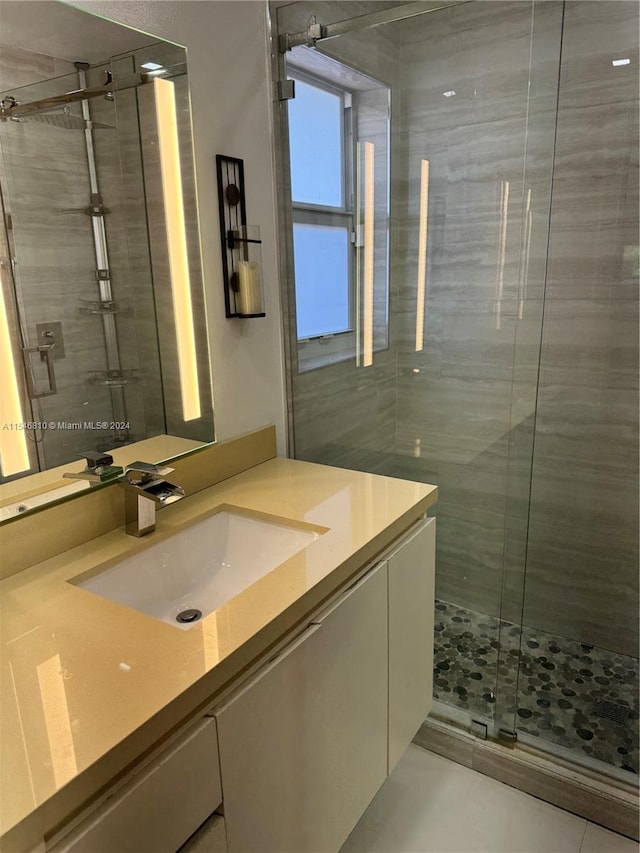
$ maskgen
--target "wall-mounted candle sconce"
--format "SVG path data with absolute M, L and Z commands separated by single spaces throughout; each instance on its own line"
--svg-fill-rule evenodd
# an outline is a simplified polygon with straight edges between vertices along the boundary
M 261 243 L 259 226 L 247 226 L 243 160 L 222 155 L 216 157 L 225 301 L 226 318 L 236 317 L 243 318 L 264 317 L 261 268 Z

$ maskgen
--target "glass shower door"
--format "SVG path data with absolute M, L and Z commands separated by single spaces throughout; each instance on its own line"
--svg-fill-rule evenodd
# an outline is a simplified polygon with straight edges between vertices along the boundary
M 544 311 L 534 430 L 520 668 L 515 726 L 518 736 L 575 760 L 594 761 L 629 779 L 638 774 L 638 401 L 638 5 L 621 2 L 567 2 L 564 15 Z
M 352 148 L 356 184 L 355 221 L 357 346 L 340 355 L 334 339 L 299 342 L 296 335 L 297 268 L 290 267 L 291 399 L 295 456 L 439 485 L 434 695 L 446 713 L 485 724 L 489 732 L 514 733 L 530 466 L 546 251 L 562 4 L 466 3 L 346 34 L 287 52 L 288 75 L 305 74 L 319 86 L 341 91 L 360 130 Z M 380 136 L 373 138 L 384 88 L 389 93 L 389 217 L 375 204 L 367 209 L 367 179 L 377 193 Z M 375 286 L 367 292 L 367 271 L 386 269 L 389 283 L 388 316 L 370 311 L 368 348 L 364 312 L 376 299 Z M 297 3 L 277 10 L 280 32 L 302 32 L 316 9 L 313 3 Z M 375 347 L 375 329 L 387 325 L 387 347 Z M 317 256 L 310 255 L 319 279 L 328 269 Z M 294 99 L 288 107 L 288 122 L 299 108 Z M 337 18 L 349 18 L 348 2 Z M 315 346 L 316 362 L 305 356 Z M 373 249 L 367 261 L 367 233 Z
M 366 302 L 365 234 L 388 236 L 388 344 L 363 354 L 361 325 L 355 348 L 345 351 L 330 335 L 311 343 L 297 339 L 294 264 L 288 270 L 292 452 L 300 458 L 438 484 L 434 692 L 437 713 L 509 742 L 529 741 L 573 759 L 604 762 L 615 773 L 638 773 L 637 541 L 637 348 L 638 344 L 637 5 L 623 2 L 469 2 L 417 14 L 410 8 L 358 4 L 358 17 L 351 19 L 351 3 L 337 4 L 329 21 L 322 5 L 304 1 L 278 8 L 278 32 L 293 34 L 296 47 L 286 51 L 289 75 L 306 74 L 333 91 L 339 89 L 354 121 L 364 91 L 386 86 L 389 95 L 390 215 L 355 216 L 351 241 L 360 263 L 355 300 L 359 320 Z M 353 164 L 360 179 L 376 174 L 377 161 L 355 146 Z M 319 283 L 331 266 L 306 251 Z M 341 35 L 324 40 L 318 26 L 338 22 Z M 284 143 L 287 147 L 287 104 L 283 102 Z M 372 141 L 365 121 L 360 142 Z M 284 186 L 288 187 L 289 161 L 285 155 Z M 367 26 L 367 12 L 375 13 L 375 26 Z

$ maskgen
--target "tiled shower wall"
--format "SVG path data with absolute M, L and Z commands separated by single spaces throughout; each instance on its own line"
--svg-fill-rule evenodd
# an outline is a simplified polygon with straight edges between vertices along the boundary
M 375 357 L 373 369 L 363 370 L 348 362 L 294 378 L 296 455 L 439 484 L 437 597 L 494 616 L 501 613 L 517 622 L 524 590 L 525 622 L 549 632 L 633 655 L 637 653 L 637 380 L 637 216 L 636 133 L 637 6 L 622 2 L 567 3 L 559 98 L 558 89 L 563 3 L 547 3 L 523 3 L 484 2 L 467 4 L 368 32 L 370 51 L 360 50 L 355 35 L 328 42 L 327 52 L 391 84 L 396 127 L 392 183 L 390 352 Z M 415 350 L 419 160 L 430 160 L 428 260 L 424 350 Z M 392 54 L 395 44 L 398 78 L 374 67 L 378 56 Z M 631 72 L 621 79 L 610 62 L 618 51 L 631 58 Z M 529 493 L 534 444 L 531 526 L 528 532 Z M 352 16 L 332 14 L 322 4 L 323 22 Z M 382 410 L 386 441 L 378 441 Z M 369 407 L 358 407 L 368 388 Z M 547 286 L 547 243 L 551 221 Z M 524 571 L 528 533 L 526 588 Z
M 524 616 L 527 624 L 633 656 L 638 654 L 638 147 L 638 4 L 623 2 L 571 2 L 566 6 L 550 238 L 532 488 L 532 502 Z M 630 59 L 629 65 L 612 66 L 613 59 Z
M 526 452 L 531 440 L 522 442 L 518 469 L 514 465 L 514 434 L 530 431 L 535 405 L 535 364 L 540 316 L 539 302 L 545 267 L 532 258 L 525 283 L 521 266 L 524 220 L 528 198 L 536 213 L 532 231 L 532 248 L 545 254 L 553 144 L 553 121 L 557 83 L 561 4 L 543 4 L 533 22 L 530 3 L 468 3 L 395 26 L 401 43 L 401 80 L 406 204 L 401 226 L 402 242 L 399 306 L 397 427 L 396 450 L 400 474 L 439 484 L 437 596 L 495 616 L 500 612 L 507 505 L 516 537 L 526 519 L 522 505 L 528 473 Z M 420 163 L 429 160 L 429 216 L 424 346 L 415 350 Z M 522 576 L 522 553 L 512 553 L 514 577 Z M 525 329 L 532 333 L 529 343 L 522 334 Z M 529 74 L 535 82 L 529 97 Z

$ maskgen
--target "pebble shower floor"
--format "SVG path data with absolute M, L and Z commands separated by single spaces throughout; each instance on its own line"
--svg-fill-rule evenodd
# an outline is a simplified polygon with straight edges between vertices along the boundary
M 516 714 L 518 730 L 637 774 L 639 769 L 638 739 L 639 733 L 638 659 L 523 626 L 521 640 L 519 626 L 502 622 L 502 637 L 504 650 L 499 663 L 499 676 L 510 690 L 515 690 L 518 660 L 520 665 Z M 500 620 L 439 600 L 436 603 L 434 693 L 436 699 L 486 718 L 492 718 L 499 642 Z

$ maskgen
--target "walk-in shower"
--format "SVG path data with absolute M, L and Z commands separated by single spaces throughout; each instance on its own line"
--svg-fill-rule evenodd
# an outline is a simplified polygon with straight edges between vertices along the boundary
M 303 83 L 292 101 L 290 87 L 280 86 L 284 185 L 292 198 L 281 214 L 285 247 L 291 447 L 295 457 L 438 484 L 438 515 L 435 696 L 441 713 L 507 743 L 524 743 L 628 783 L 638 775 L 638 395 L 638 6 L 628 2 L 347 3 L 295 3 L 277 9 L 280 73 Z M 330 306 L 314 312 L 311 334 L 303 322 L 313 301 Z M 324 157 L 310 156 L 324 142 Z

